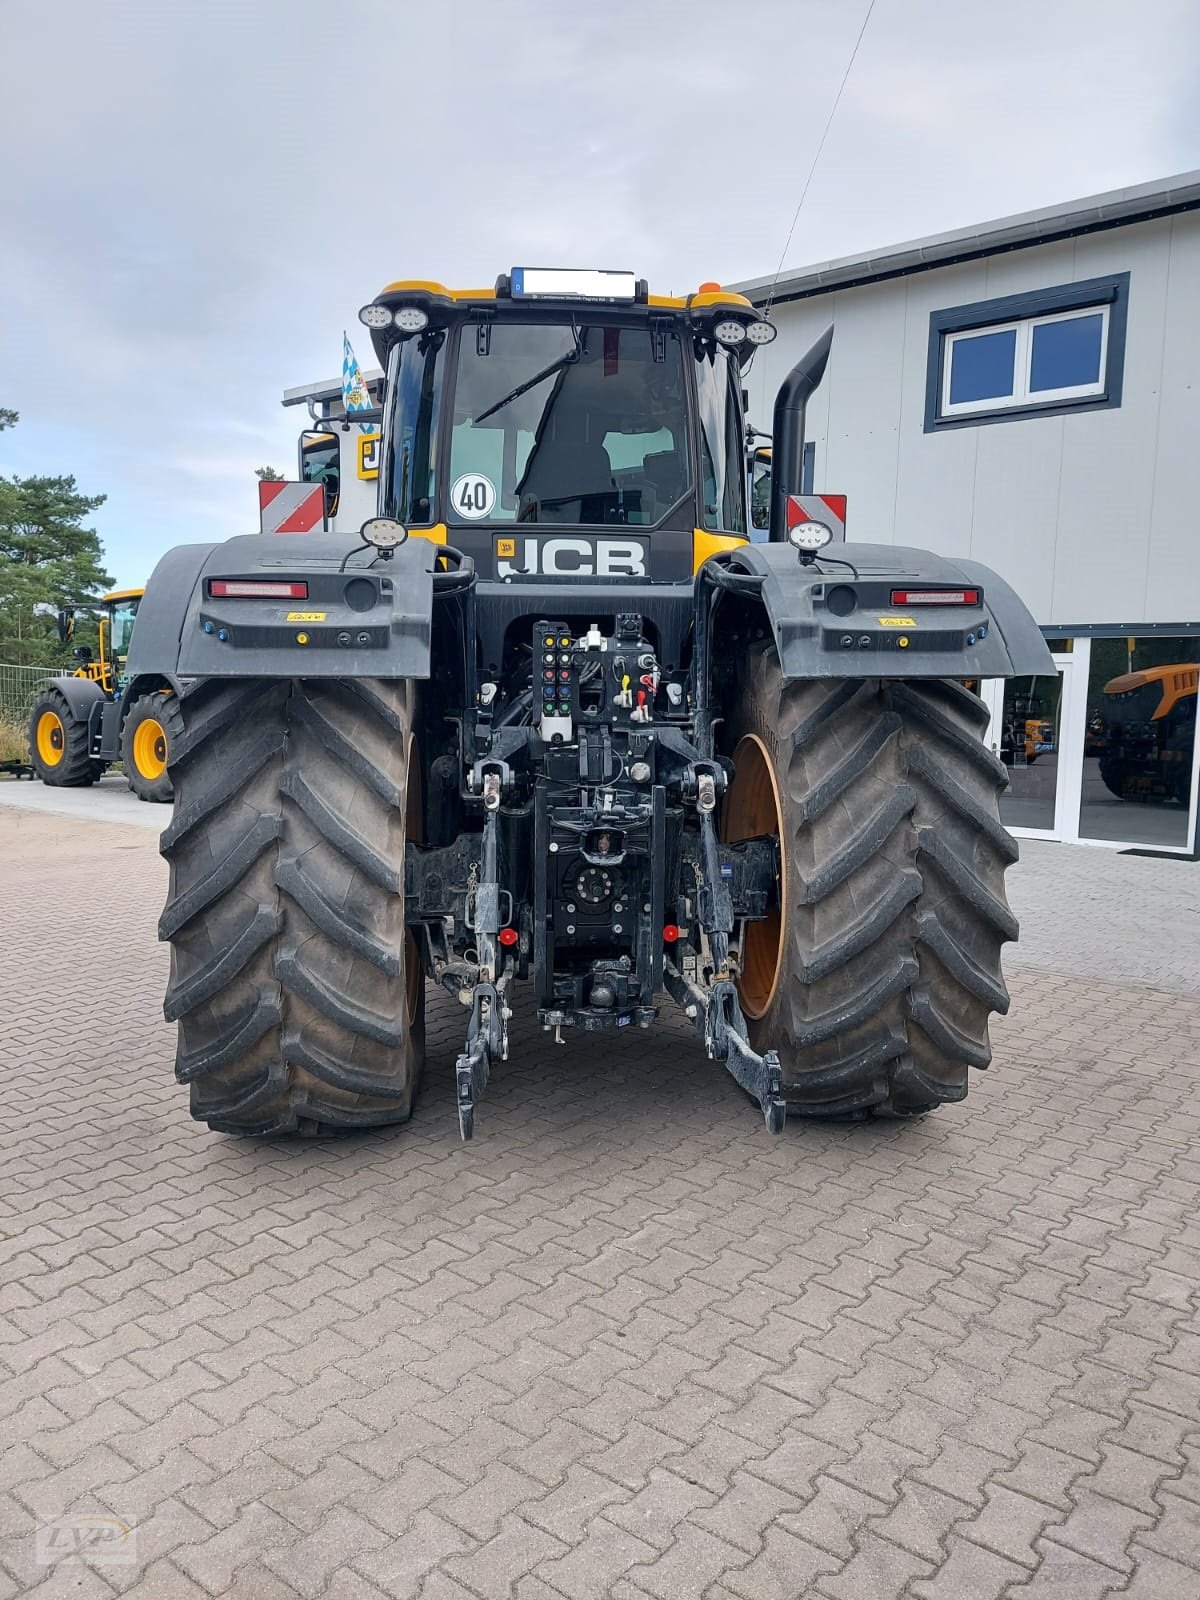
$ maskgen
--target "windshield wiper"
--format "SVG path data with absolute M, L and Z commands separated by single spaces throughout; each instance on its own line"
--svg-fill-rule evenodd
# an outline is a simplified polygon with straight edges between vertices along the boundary
M 473 419 L 473 426 L 478 425 L 517 398 L 561 369 L 577 361 L 581 354 L 581 340 L 577 329 L 573 325 L 572 330 L 575 340 L 575 348 L 558 358 L 526 381 L 518 385 L 496 402 Z

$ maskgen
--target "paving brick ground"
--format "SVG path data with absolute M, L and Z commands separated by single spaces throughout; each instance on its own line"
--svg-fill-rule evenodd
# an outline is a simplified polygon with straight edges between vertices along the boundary
M 674 1023 L 652 1036 L 557 1049 L 526 1023 L 480 1114 L 477 1142 L 458 1144 L 450 1079 L 462 1010 L 433 1004 L 426 1094 L 411 1127 L 345 1141 L 245 1143 L 190 1122 L 159 1008 L 167 959 L 153 939 L 164 874 L 147 831 L 6 809 L 0 816 L 0 1595 L 180 1597 L 517 1600 L 1100 1600 L 1196 1600 L 1200 1592 L 1200 1188 L 1200 998 L 1011 966 L 1015 1009 L 967 1103 L 913 1125 L 790 1127 L 773 1142 L 739 1092 Z M 38 1564 L 36 1527 L 65 1512 L 136 1523 L 134 1565 Z

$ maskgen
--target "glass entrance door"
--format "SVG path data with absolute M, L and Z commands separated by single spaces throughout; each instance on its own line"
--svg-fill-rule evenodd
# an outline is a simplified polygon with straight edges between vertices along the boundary
M 1000 819 L 1015 834 L 1121 849 L 1146 848 L 1167 854 L 1189 854 L 1195 848 L 1197 808 L 1200 803 L 1200 743 L 1197 708 L 1200 697 L 1200 637 L 1141 636 L 1050 639 L 1054 676 L 984 681 L 979 690 L 991 716 L 986 741 L 1008 770 L 1010 786 L 1000 799 Z
M 988 744 L 1008 769 L 1010 785 L 1000 800 L 1000 817 L 1006 827 L 1017 834 L 1061 839 L 1073 826 L 1079 776 L 1068 736 L 1072 703 L 1072 655 L 1054 655 L 1055 675 L 986 682 L 981 690 L 990 712 Z
M 1200 687 L 1200 641 L 1196 637 L 1151 636 L 1092 639 L 1088 680 L 1083 781 L 1078 831 L 1081 841 L 1114 842 L 1175 852 L 1188 852 L 1194 837 L 1197 704 Z

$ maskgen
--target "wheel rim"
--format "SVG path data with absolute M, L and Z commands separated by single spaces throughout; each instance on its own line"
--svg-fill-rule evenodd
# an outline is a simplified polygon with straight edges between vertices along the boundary
M 167 765 L 167 743 L 165 730 L 155 718 L 148 717 L 135 727 L 133 739 L 133 759 L 139 775 L 149 781 L 155 781 L 165 773 Z
M 51 710 L 46 710 L 41 713 L 36 726 L 36 742 L 39 759 L 46 767 L 55 767 L 63 761 L 65 750 L 65 732 L 63 724 L 57 713 Z
M 785 840 L 779 791 L 774 766 L 766 746 L 757 735 L 743 736 L 734 754 L 735 775 L 726 796 L 723 811 L 723 839 L 729 843 L 756 837 L 773 836 L 780 840 L 781 882 L 786 880 Z M 751 1018 L 759 1018 L 769 1009 L 780 983 L 786 924 L 786 909 L 780 892 L 780 904 L 763 919 L 745 924 L 737 989 L 744 1012 Z

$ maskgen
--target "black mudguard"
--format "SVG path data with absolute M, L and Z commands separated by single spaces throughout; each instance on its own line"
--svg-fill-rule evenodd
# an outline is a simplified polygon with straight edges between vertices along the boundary
M 180 546 L 168 552 L 153 571 L 140 604 L 129 657 L 131 679 L 167 681 L 182 697 L 194 680 L 217 677 L 428 678 L 430 670 L 430 638 L 433 597 L 432 574 L 439 547 L 425 539 L 411 539 L 386 562 L 365 551 L 353 556 L 343 572 L 341 566 L 354 544 L 343 535 L 249 535 L 214 544 Z M 307 597 L 291 599 L 225 598 L 210 594 L 213 579 L 295 581 L 307 584 Z
M 838 543 L 830 553 L 853 568 L 828 560 L 804 566 L 790 544 L 752 544 L 737 550 L 730 563 L 733 570 L 761 577 L 760 598 L 776 641 L 783 673 L 790 678 L 1005 678 L 1056 673 L 1050 652 L 1027 606 L 1004 580 L 984 565 L 901 546 Z M 979 590 L 979 604 L 892 604 L 893 590 Z M 720 650 L 720 612 L 712 648 Z
M 84 724 L 88 723 L 94 706 L 104 701 L 106 697 L 100 686 L 91 680 L 70 675 L 55 676 L 48 680 L 46 687 L 51 687 L 63 695 L 67 702 L 73 717 Z

